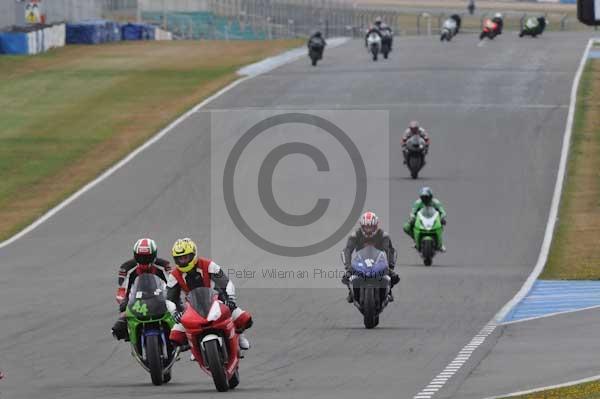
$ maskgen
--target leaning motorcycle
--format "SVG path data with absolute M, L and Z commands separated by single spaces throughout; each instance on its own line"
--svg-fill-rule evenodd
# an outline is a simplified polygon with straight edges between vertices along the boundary
M 388 30 L 382 30 L 381 35 L 382 33 L 381 48 L 381 52 L 385 58 L 383 59 L 387 59 L 390 52 L 391 52 L 392 36 L 391 32 Z
M 425 140 L 419 135 L 413 135 L 406 143 L 406 163 L 409 170 L 413 179 L 417 179 L 420 171 L 425 164 L 425 156 L 427 150 Z
M 451 41 L 451 40 L 458 32 L 458 25 L 457 20 L 451 17 L 452 18 L 447 19 L 442 26 L 441 30 L 440 41 Z M 459 18 L 461 17 L 456 16 Z
M 489 19 L 484 20 L 484 26 L 482 31 L 479 36 L 480 40 L 482 40 L 487 37 L 491 40 L 495 38 L 498 33 L 498 24 Z
M 309 56 L 311 60 L 312 66 L 316 66 L 318 61 L 322 59 L 324 48 L 324 44 L 322 40 L 317 40 L 313 38 L 309 43 Z
M 234 326 L 229 307 L 218 299 L 218 293 L 211 288 L 199 287 L 189 292 L 186 298 L 186 307 L 181 322 L 185 329 L 189 344 L 196 361 L 202 370 L 212 377 L 216 389 L 221 393 L 235 388 L 240 382 L 238 369 L 240 359 L 239 338 Z
M 440 214 L 433 206 L 426 206 L 417 212 L 416 218 L 413 229 L 413 237 L 417 251 L 419 251 L 425 265 L 430 267 L 432 264 L 432 260 L 439 248 L 442 241 L 443 228 Z
M 526 21 L 518 37 L 530 36 L 534 38 L 542 34 L 545 28 L 547 22 L 545 17 L 529 17 Z
M 127 322 L 132 355 L 145 370 L 150 373 L 153 385 L 161 385 L 170 381 L 171 377 L 171 369 L 179 353 L 179 348 L 174 348 L 169 339 L 169 333 L 175 322 L 168 308 L 166 297 L 166 287 L 164 281 L 153 274 L 144 273 L 137 278 L 130 291 L 128 304 L 125 312 Z
M 378 60 L 378 54 L 380 53 L 382 45 L 382 41 L 380 36 L 376 33 L 372 32 L 367 37 L 367 46 L 369 51 L 372 55 L 373 62 Z
M 391 290 L 391 279 L 389 275 L 389 271 L 388 260 L 385 252 L 379 250 L 372 246 L 367 246 L 353 254 L 351 262 L 351 275 L 349 278 L 349 288 L 351 289 L 354 299 L 353 303 L 363 315 L 364 324 L 367 329 L 371 329 L 375 327 L 379 324 L 379 315 L 387 305 L 389 301 L 389 294 Z

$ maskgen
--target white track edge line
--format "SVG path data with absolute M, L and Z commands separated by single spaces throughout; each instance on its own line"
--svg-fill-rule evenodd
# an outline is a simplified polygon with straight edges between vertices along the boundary
M 574 118 L 577 97 L 577 93 L 583 70 L 588 59 L 589 52 L 593 44 L 596 40 L 592 38 L 588 42 L 583 54 L 572 85 L 569 109 L 565 131 L 563 138 L 560 161 L 549 216 L 547 222 L 544 238 L 535 268 L 521 288 L 513 298 L 501 308 L 499 312 L 486 324 L 468 344 L 463 347 L 459 353 L 465 353 L 465 348 L 469 347 L 468 352 L 473 353 L 486 341 L 487 337 L 493 333 L 498 326 L 502 326 L 498 322 L 509 313 L 531 289 L 538 276 L 540 275 L 546 262 L 557 218 L 558 210 L 567 163 Z M 429 384 L 416 394 L 413 399 L 419 398 L 426 394 L 434 394 L 423 391 L 429 387 Z M 444 370 L 450 371 L 450 378 L 460 371 L 460 368 L 456 370 L 448 370 L 448 365 Z M 432 381 L 439 377 L 441 373 L 433 377 Z
M 24 236 L 34 230 L 68 205 L 110 176 L 128 163 L 140 153 L 152 145 L 163 137 L 189 117 L 205 106 L 241 83 L 253 78 L 259 76 L 264 72 L 256 73 L 246 76 L 243 75 L 243 69 L 266 61 L 262 60 L 241 68 L 237 72 L 240 77 L 214 94 L 205 99 L 191 109 L 187 111 L 172 122 L 130 153 L 125 157 L 109 168 L 58 204 L 49 210 L 33 222 L 12 236 L 0 243 L 0 249 L 6 247 Z M 268 72 L 295 60 L 300 57 L 292 57 L 265 72 Z M 292 54 L 299 49 L 305 47 L 299 47 L 269 58 L 276 58 L 288 53 Z M 345 43 L 345 41 L 335 45 L 331 47 L 336 47 Z
M 536 388 L 519 392 L 515 392 L 503 395 L 484 398 L 486 399 L 499 399 L 518 396 L 549 390 L 554 389 L 562 388 L 571 386 L 600 380 L 600 375 L 596 375 L 590 377 L 578 380 L 570 381 L 565 383 L 549 386 Z
M 505 316 L 526 296 L 541 273 L 547 260 L 551 244 L 558 214 L 564 180 L 565 176 L 572 133 L 579 85 L 584 68 L 588 58 L 589 52 L 593 44 L 596 40 L 592 38 L 588 42 L 582 57 L 572 85 L 570 103 L 565 132 L 563 138 L 561 156 L 550 211 L 542 244 L 535 267 L 521 288 L 513 298 L 503 306 L 493 319 L 496 323 L 500 323 Z

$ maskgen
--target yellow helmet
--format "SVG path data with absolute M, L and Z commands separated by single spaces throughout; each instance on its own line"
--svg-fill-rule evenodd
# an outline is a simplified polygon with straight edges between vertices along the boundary
M 195 243 L 191 239 L 187 238 L 179 239 L 173 244 L 172 251 L 172 255 L 176 265 L 177 269 L 184 273 L 190 272 L 196 265 L 197 257 L 197 248 Z

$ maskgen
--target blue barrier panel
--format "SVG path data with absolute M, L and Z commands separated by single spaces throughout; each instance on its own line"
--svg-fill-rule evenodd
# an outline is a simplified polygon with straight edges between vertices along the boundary
M 29 41 L 26 33 L 22 33 L 2 32 L 0 35 L 0 53 L 7 54 L 17 54 L 24 55 L 29 54 Z
M 156 28 L 151 25 L 141 24 L 137 24 L 129 23 L 121 27 L 121 40 L 155 40 L 155 34 Z
M 84 21 L 72 24 L 67 24 L 66 40 L 68 44 L 97 44 L 101 43 L 119 41 L 121 37 L 121 31 L 118 23 L 112 21 L 100 20 L 95 20 L 91 21 Z

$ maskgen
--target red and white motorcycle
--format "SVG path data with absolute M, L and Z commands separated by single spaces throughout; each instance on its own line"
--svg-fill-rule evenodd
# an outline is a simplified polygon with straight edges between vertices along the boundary
M 186 307 L 181 319 L 181 323 L 185 329 L 189 344 L 196 361 L 204 372 L 212 376 L 216 389 L 222 393 L 236 387 L 239 383 L 239 362 L 241 356 L 239 346 L 239 337 L 235 330 L 229 307 L 218 299 L 218 293 L 211 288 L 199 287 L 189 292 L 186 298 Z

